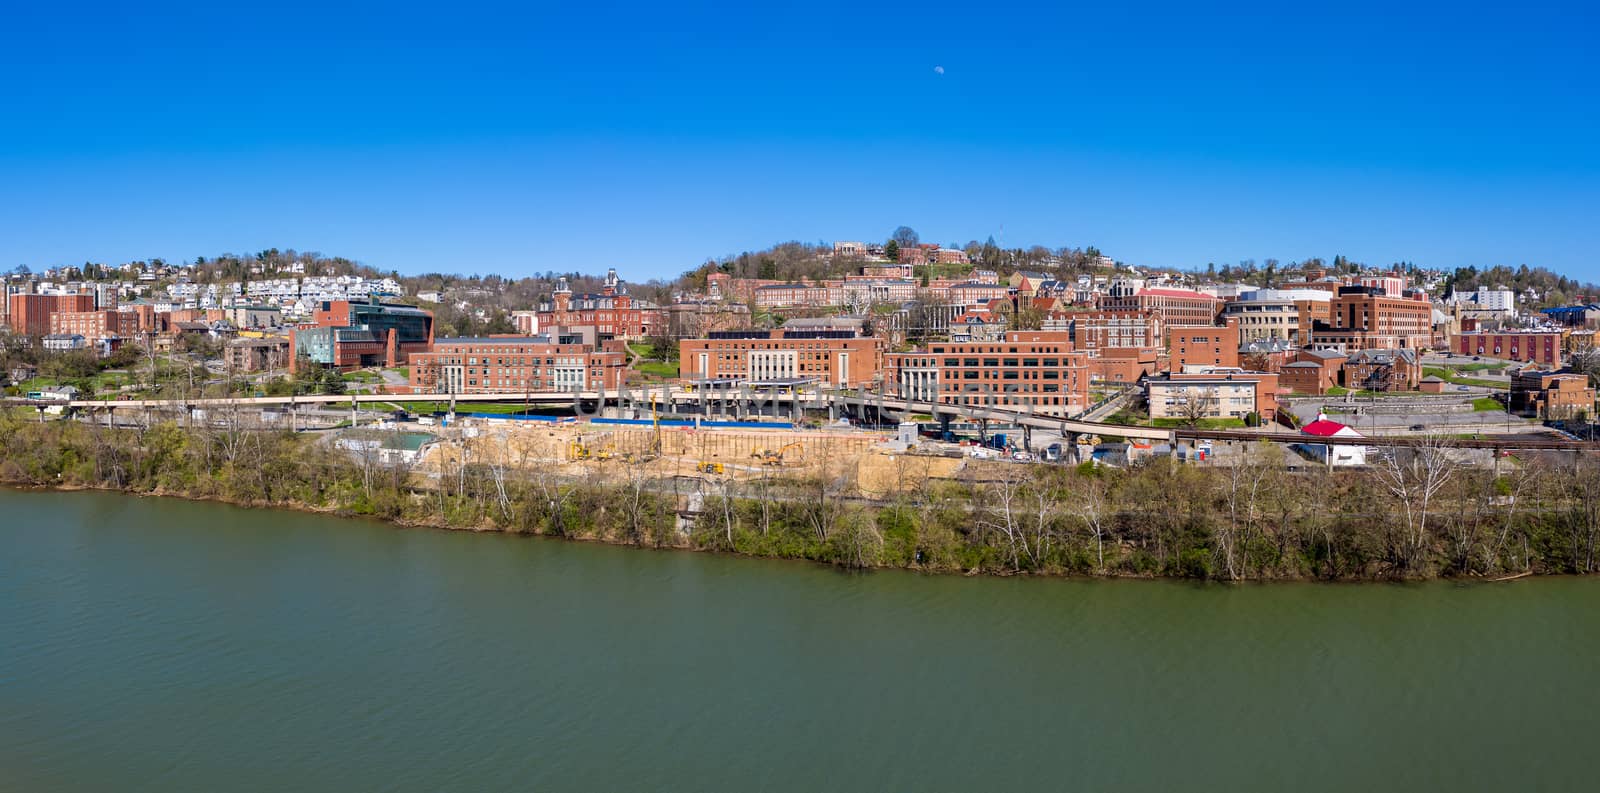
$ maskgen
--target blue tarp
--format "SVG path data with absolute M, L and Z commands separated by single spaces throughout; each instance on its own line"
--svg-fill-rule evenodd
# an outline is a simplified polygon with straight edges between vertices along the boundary
M 697 426 L 711 428 L 794 429 L 793 422 L 714 421 L 700 421 Z M 664 427 L 693 427 L 697 424 L 693 420 L 671 419 L 663 419 L 658 422 L 648 419 L 625 419 L 595 418 L 590 421 L 594 424 L 606 424 L 644 426 L 652 426 L 658 423 Z

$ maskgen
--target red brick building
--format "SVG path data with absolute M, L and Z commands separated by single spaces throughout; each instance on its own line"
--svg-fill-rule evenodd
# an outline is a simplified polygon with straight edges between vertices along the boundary
M 1309 341 L 1312 346 L 1341 348 L 1347 353 L 1367 349 L 1428 349 L 1432 343 L 1432 306 L 1426 299 L 1386 295 L 1380 288 L 1340 287 L 1338 294 L 1330 301 L 1331 320 L 1327 323 L 1314 322 Z
M 139 317 L 136 313 L 110 309 L 90 311 L 56 312 L 50 316 L 51 334 L 78 334 L 92 341 L 133 336 L 140 332 Z
M 1168 325 L 1213 325 L 1223 305 L 1223 301 L 1217 297 L 1189 290 L 1175 289 L 1145 288 L 1129 293 L 1119 289 L 1098 299 L 1098 308 L 1109 311 L 1153 311 L 1159 313 L 1164 323 Z
M 729 379 L 757 381 L 804 378 L 817 380 L 829 386 L 860 387 L 874 384 L 878 379 L 887 343 L 882 339 L 847 330 L 778 329 L 714 332 L 706 338 L 680 340 L 679 376 L 685 379 Z
M 558 344 L 543 336 L 491 336 L 437 339 L 429 351 L 413 353 L 409 361 L 411 387 L 416 393 L 511 394 L 532 392 L 617 390 L 624 383 L 626 368 L 626 354 L 616 347 L 598 352 L 583 344 Z
M 558 327 L 569 328 L 592 326 L 600 339 L 613 338 L 631 340 L 642 339 L 665 331 L 667 324 L 666 311 L 646 301 L 635 301 L 622 285 L 614 269 L 609 271 L 602 291 L 598 293 L 574 295 L 564 279 L 560 279 L 549 304 L 541 305 L 535 315 L 538 328 Z
M 921 402 L 969 406 L 1028 407 L 1041 414 L 1067 416 L 1082 412 L 1089 406 L 1090 359 L 1087 353 L 1074 350 L 1068 333 L 1064 331 L 1011 331 L 1000 341 L 962 344 L 933 342 L 925 351 L 885 355 L 885 391 L 890 395 Z
M 1303 394 L 1322 394 L 1340 384 L 1340 378 L 1346 356 L 1338 352 L 1314 350 L 1299 350 L 1291 361 L 1279 369 L 1280 385 L 1283 390 Z
M 1418 390 L 1422 374 L 1422 368 L 1414 350 L 1383 350 L 1369 349 L 1355 352 L 1344 363 L 1342 377 L 1344 387 L 1353 390 L 1380 391 L 1409 391 Z
M 8 324 L 14 334 L 29 336 L 42 336 L 52 333 L 51 318 L 55 313 L 70 312 L 92 312 L 95 308 L 95 297 L 91 294 L 73 294 L 63 295 L 41 294 L 14 294 L 9 297 Z
M 1239 368 L 1240 332 L 1236 320 L 1230 319 L 1225 326 L 1206 325 L 1202 326 L 1169 325 L 1167 329 L 1171 371 L 1179 372 L 1204 368 Z
M 1454 339 L 1453 350 L 1458 355 L 1481 356 L 1523 362 L 1532 362 L 1551 367 L 1562 366 L 1563 333 L 1559 331 L 1506 331 L 1502 332 L 1474 332 L 1458 334 Z

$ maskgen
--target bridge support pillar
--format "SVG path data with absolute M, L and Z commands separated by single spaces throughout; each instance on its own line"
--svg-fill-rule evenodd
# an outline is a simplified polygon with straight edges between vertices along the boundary
M 1031 433 L 1032 427 L 1029 425 L 1023 425 L 1023 451 L 1030 453 L 1032 452 L 1031 439 Z
M 106 426 L 109 428 L 115 426 L 114 417 L 115 407 L 107 407 L 105 411 L 106 415 Z
M 937 413 L 937 419 L 939 424 L 940 432 L 939 436 L 941 440 L 945 439 L 950 431 L 950 427 L 952 419 L 951 413 Z

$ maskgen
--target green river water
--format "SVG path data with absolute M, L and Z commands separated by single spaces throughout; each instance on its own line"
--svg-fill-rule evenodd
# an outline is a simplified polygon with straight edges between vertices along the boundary
M 0 491 L 0 791 L 1003 790 L 1595 790 L 1600 580 L 1526 580 L 1497 584 L 1219 586 L 1147 581 L 1012 580 L 846 573 L 812 565 L 391 527 L 335 518 L 106 494 Z

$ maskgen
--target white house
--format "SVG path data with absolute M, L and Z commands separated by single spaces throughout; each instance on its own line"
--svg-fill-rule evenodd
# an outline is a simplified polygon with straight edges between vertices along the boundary
M 1335 439 L 1359 439 L 1363 437 L 1351 427 L 1328 419 L 1320 414 L 1318 420 L 1310 423 L 1301 428 L 1301 433 L 1316 441 L 1303 444 L 1303 448 L 1315 458 L 1330 466 L 1361 466 L 1366 464 L 1366 446 L 1357 444 L 1331 442 Z

